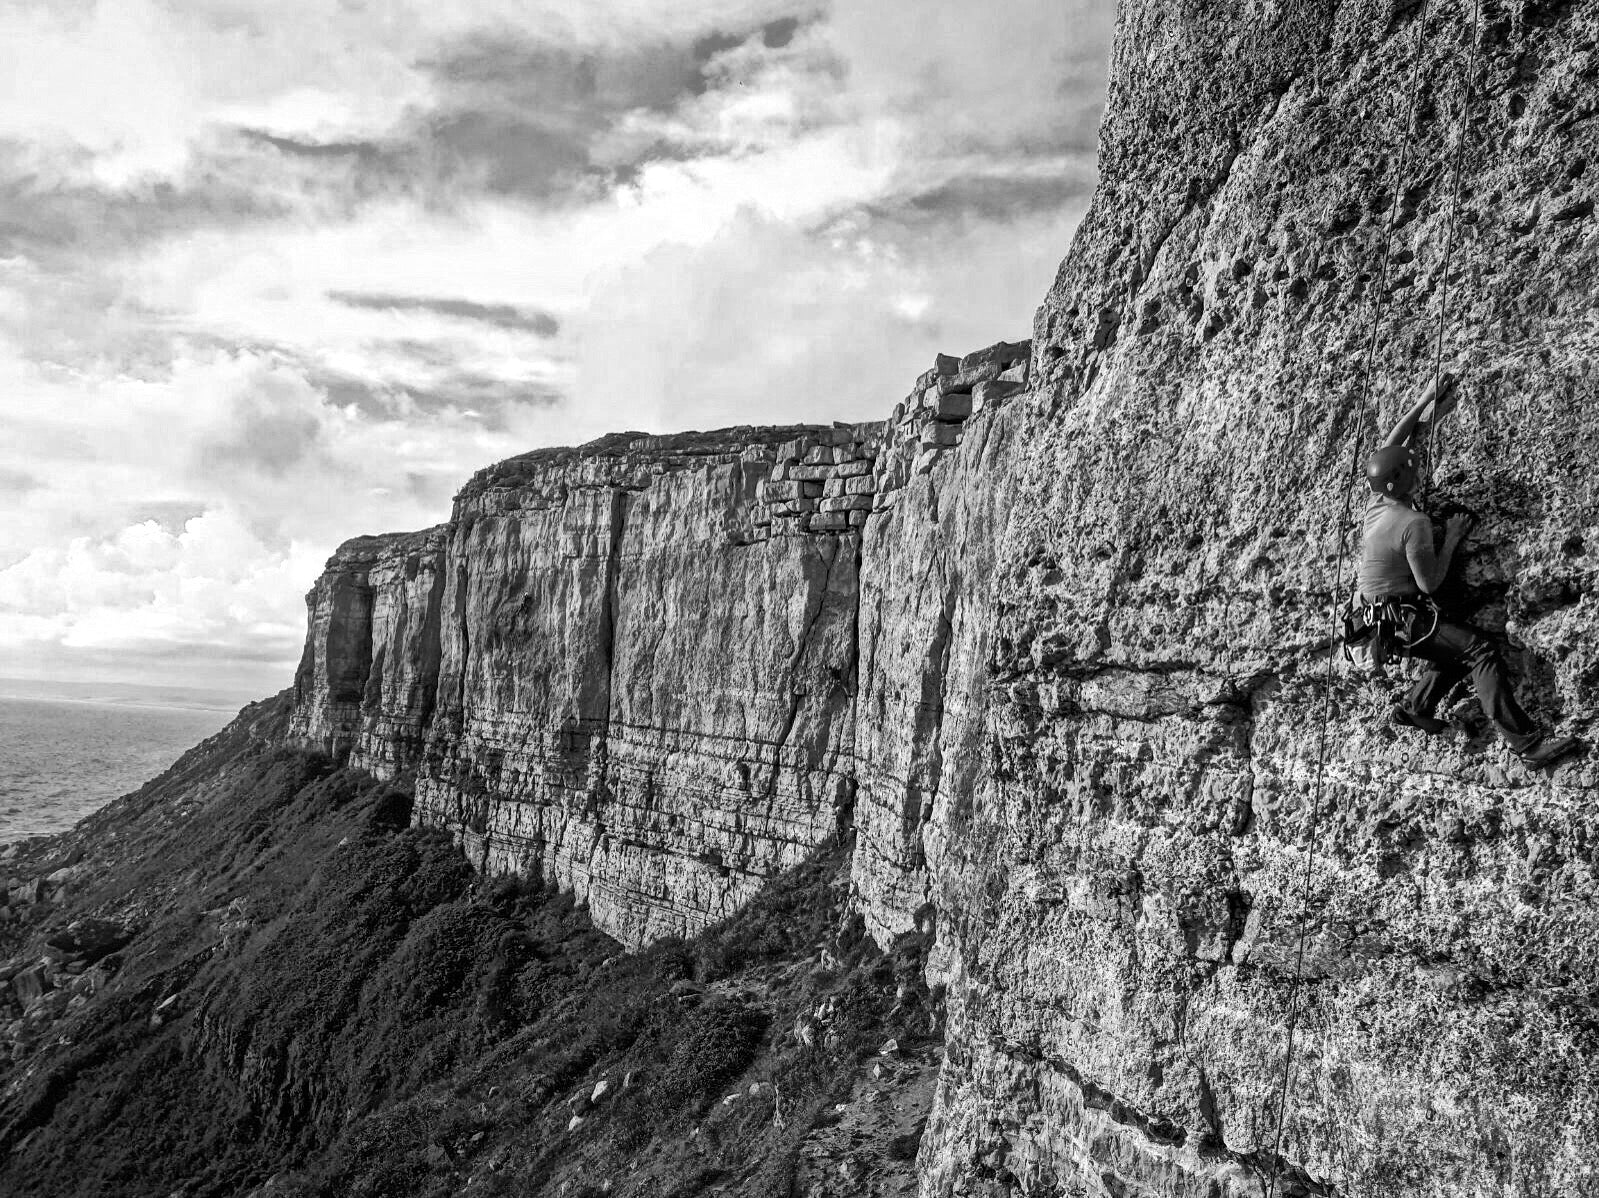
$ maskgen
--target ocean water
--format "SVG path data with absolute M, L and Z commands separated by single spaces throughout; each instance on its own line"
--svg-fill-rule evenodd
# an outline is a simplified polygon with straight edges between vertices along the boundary
M 107 802 L 135 789 L 165 769 L 187 749 L 226 726 L 240 706 L 129 687 L 94 688 L 88 697 L 63 698 L 11 693 L 22 688 L 0 684 L 0 845 L 33 835 L 63 831 Z

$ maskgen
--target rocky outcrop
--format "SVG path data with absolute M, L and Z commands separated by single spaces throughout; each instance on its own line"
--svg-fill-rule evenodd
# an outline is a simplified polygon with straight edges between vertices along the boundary
M 951 831 L 967 818 L 976 779 L 985 760 L 984 721 L 992 574 L 1009 503 L 1008 473 L 1017 452 L 1009 421 L 1000 418 L 1004 402 L 1021 390 L 1027 345 L 998 345 L 962 359 L 944 358 L 897 409 L 893 456 L 906 471 L 905 485 L 891 495 L 893 519 L 868 524 L 864 532 L 860 631 L 862 660 L 855 728 L 858 781 L 854 878 L 859 909 L 880 941 L 907 930 L 929 930 L 938 898 L 935 865 L 947 855 Z M 964 423 L 919 421 L 918 414 L 963 411 L 970 401 L 978 415 Z
M 1465 402 L 1432 445 L 1430 507 L 1470 506 L 1483 517 L 1451 602 L 1504 637 L 1527 704 L 1544 723 L 1587 731 L 1599 692 L 1593 596 L 1599 579 L 1592 176 L 1599 15 L 1576 4 L 1485 2 L 1476 29 L 1458 5 L 1130 3 L 1122 11 L 1097 194 L 1026 343 L 938 361 L 883 425 L 617 437 L 514 459 L 476 477 L 426 545 L 363 541 L 343 549 L 312 596 L 312 634 L 295 717 L 298 736 L 391 773 L 416 768 L 418 819 L 453 830 L 483 869 L 541 874 L 586 898 L 599 925 L 633 945 L 706 926 L 842 824 L 854 827 L 853 903 L 876 938 L 937 931 L 929 977 L 948 993 L 947 1055 L 920 1156 L 927 1195 L 1579 1194 L 1593 1189 L 1599 1137 L 1599 971 L 1593 766 L 1531 776 L 1505 754 L 1465 696 L 1451 703 L 1456 733 L 1426 741 L 1385 721 L 1401 680 L 1376 685 L 1333 658 L 1333 600 L 1349 580 L 1357 445 L 1374 445 L 1430 372 L 1441 344 L 1464 377 Z
M 308 627 L 306 646 L 295 679 L 291 736 L 299 743 L 337 755 L 350 755 L 353 764 L 388 777 L 408 769 L 416 763 L 436 700 L 440 661 L 440 617 L 444 578 L 441 568 L 447 525 L 416 533 L 354 538 L 340 547 L 307 597 Z

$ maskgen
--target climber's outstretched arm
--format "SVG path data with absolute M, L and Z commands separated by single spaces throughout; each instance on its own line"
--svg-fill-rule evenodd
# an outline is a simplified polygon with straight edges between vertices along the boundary
M 1431 381 L 1416 403 L 1394 427 L 1383 446 L 1394 446 L 1408 444 L 1417 431 L 1424 415 L 1429 407 L 1434 408 L 1427 422 L 1432 423 L 1452 410 L 1457 400 L 1457 381 L 1454 375 L 1444 371 Z

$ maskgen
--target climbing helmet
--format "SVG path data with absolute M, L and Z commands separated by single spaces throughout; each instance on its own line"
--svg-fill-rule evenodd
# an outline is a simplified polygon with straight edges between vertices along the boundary
M 1366 478 L 1373 492 L 1382 495 L 1397 497 L 1408 494 L 1414 486 L 1417 478 L 1417 459 L 1415 451 L 1408 445 L 1383 446 L 1368 456 L 1366 464 Z

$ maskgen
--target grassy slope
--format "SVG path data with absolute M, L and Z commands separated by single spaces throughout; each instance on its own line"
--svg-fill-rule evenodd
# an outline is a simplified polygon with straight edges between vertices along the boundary
M 939 1009 L 920 984 L 922 943 L 911 937 L 882 955 L 845 913 L 848 852 L 835 845 L 775 884 L 745 912 L 692 942 L 669 942 L 627 957 L 564 897 L 505 882 L 480 884 L 447 838 L 406 828 L 408 795 L 323 757 L 274 747 L 285 714 L 282 699 L 257 705 L 154 782 L 61 837 L 30 844 L 0 866 L 16 884 L 73 865 L 78 876 L 46 901 L 14 906 L 0 932 L 5 977 L 39 958 L 46 937 L 85 914 L 120 918 L 139 930 L 129 945 L 77 975 L 54 967 L 54 990 L 11 1013 L 11 1063 L 0 1070 L 0 1191 L 12 1196 L 274 1195 L 627 1194 L 911 1192 L 914 1151 L 936 1071 Z M 904 1051 L 884 1058 L 877 1049 L 893 1036 Z

